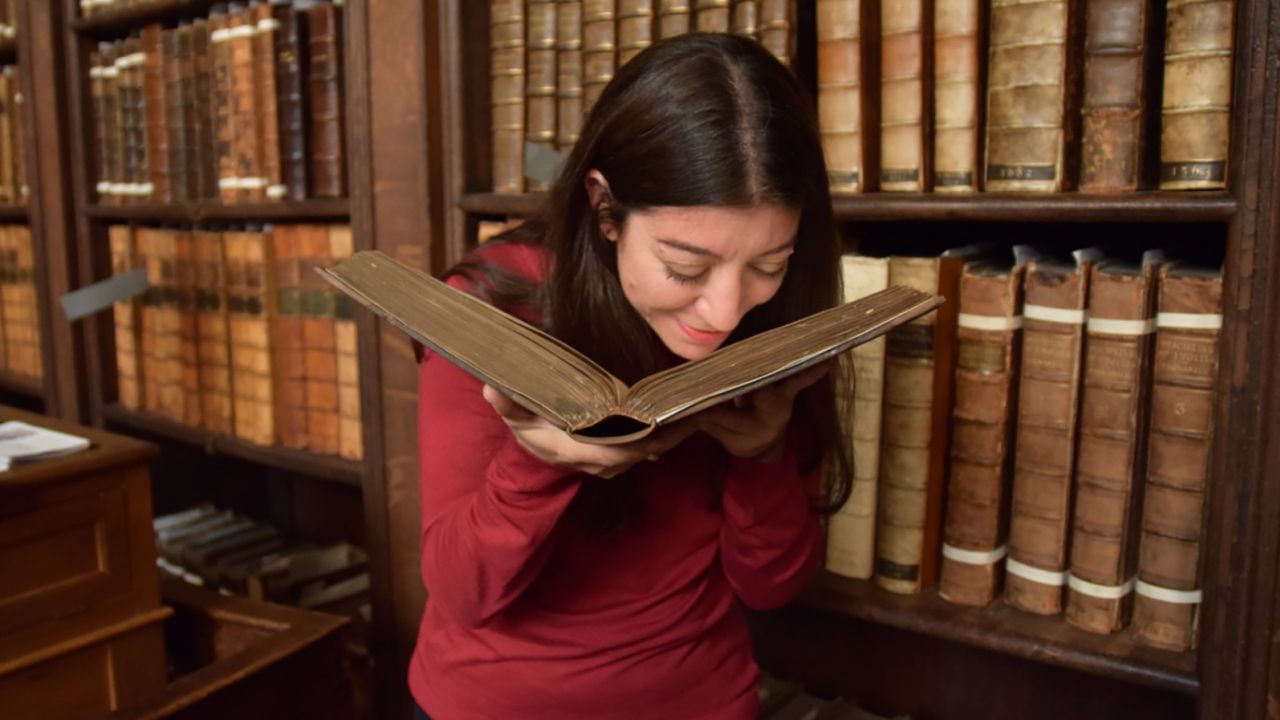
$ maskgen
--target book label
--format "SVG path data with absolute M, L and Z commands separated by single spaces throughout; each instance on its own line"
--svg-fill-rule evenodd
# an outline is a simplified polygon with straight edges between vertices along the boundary
M 1056 178 L 1056 168 L 1052 165 L 998 165 L 994 164 L 987 167 L 987 180 L 1024 180 L 1051 181 Z

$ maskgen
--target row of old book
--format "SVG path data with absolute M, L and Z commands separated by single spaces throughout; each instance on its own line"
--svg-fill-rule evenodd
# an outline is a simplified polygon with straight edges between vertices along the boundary
M 19 26 L 19 16 L 17 10 L 17 4 L 19 0 L 0 0 L 0 38 L 10 41 L 16 39 Z
M 795 43 L 795 0 L 489 0 L 490 19 L 493 191 L 501 194 L 548 189 L 553 172 L 526 168 L 526 142 L 536 151 L 543 148 L 551 158 L 568 152 L 577 141 L 583 120 L 617 69 L 656 40 L 694 31 L 736 33 L 756 38 L 785 63 L 790 63 Z
M 1234 0 L 991 0 L 886 0 L 880 3 L 877 25 L 868 9 L 876 0 L 817 0 L 818 105 L 833 192 L 848 194 L 871 190 L 921 192 L 1019 191 L 1117 193 L 1157 187 L 1162 190 L 1225 189 L 1230 129 Z M 878 41 L 879 57 L 866 57 Z
M 101 44 L 90 60 L 89 73 L 97 155 L 96 188 L 102 203 L 175 203 L 204 201 L 228 204 L 343 197 L 347 193 L 344 128 L 343 8 L 328 2 L 294 0 L 290 2 L 214 5 L 209 16 L 169 28 L 153 23 L 126 40 Z
M 0 364 L 7 372 L 35 379 L 43 378 L 43 361 L 32 236 L 28 227 L 20 225 L 0 225 Z
M 1013 258 L 991 258 L 966 247 L 933 257 L 845 257 L 845 295 L 852 300 L 891 285 L 906 285 L 947 297 L 940 310 L 853 351 L 853 391 L 844 393 L 852 417 L 854 496 L 828 524 L 828 570 L 843 576 L 871 579 L 890 592 L 918 593 L 940 580 L 940 596 L 963 605 L 984 606 L 999 596 L 1018 609 L 1044 615 L 1065 614 L 1068 623 L 1096 633 L 1119 632 L 1132 617 L 1132 635 L 1150 645 L 1181 651 L 1195 644 L 1204 509 L 1213 435 L 1222 289 L 1221 271 L 1146 253 L 1140 263 L 1108 258 L 1091 249 L 1076 251 L 1070 260 L 1045 256 L 1019 246 Z
M 336 292 L 315 272 L 352 254 L 352 234 L 348 225 L 282 224 L 224 230 L 111 226 L 108 231 L 113 270 L 117 275 L 145 267 L 149 288 L 144 295 L 115 303 L 114 314 L 119 403 L 126 409 L 151 412 L 176 422 L 265 446 L 279 445 L 358 460 L 363 456 L 358 357 L 353 307 L 347 296 Z
M 25 99 L 21 86 L 21 76 L 16 66 L 0 66 L 0 204 L 26 204 L 30 193 L 25 154 L 26 139 L 29 135 L 25 107 Z

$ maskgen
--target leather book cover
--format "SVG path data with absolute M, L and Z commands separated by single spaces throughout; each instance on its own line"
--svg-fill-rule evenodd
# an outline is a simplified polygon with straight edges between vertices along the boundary
M 117 374 L 117 400 L 125 409 L 138 410 L 141 406 L 141 394 L 138 338 L 139 322 L 137 301 L 133 299 L 113 303 L 115 355 Z M 113 275 L 122 275 L 137 267 L 133 251 L 133 231 L 128 225 L 113 225 L 108 228 L 108 237 Z
M 17 197 L 13 160 L 15 153 L 13 130 L 16 112 L 12 104 L 12 88 L 13 74 L 9 68 L 2 68 L 0 72 L 0 204 L 14 204 Z
M 1076 147 L 1079 124 L 1076 93 L 1079 65 L 1076 48 L 1080 33 L 1079 0 L 992 0 L 991 10 L 986 125 L 985 189 L 992 192 L 1017 191 L 1057 192 L 1075 189 L 1078 154 L 1067 149 Z
M 211 24 L 204 20 L 195 20 L 190 27 L 191 57 L 192 68 L 189 94 L 193 113 L 190 117 L 190 134 L 193 150 L 194 166 L 189 174 L 192 179 L 190 189 L 193 199 L 208 200 L 217 200 L 220 195 L 218 184 L 218 161 L 216 140 L 215 113 L 211 106 L 214 90 L 213 47 L 211 41 Z
M 183 148 L 185 152 L 183 164 L 186 173 L 185 184 L 188 201 L 202 200 L 203 192 L 204 166 L 206 162 L 200 140 L 201 120 L 197 115 L 200 109 L 196 92 L 194 36 L 194 27 L 184 22 L 176 30 L 178 46 L 178 95 L 182 101 L 180 110 L 182 117 Z
M 347 193 L 346 176 L 344 90 L 344 34 L 342 30 L 343 11 L 340 6 L 324 3 L 307 8 L 308 68 L 308 85 L 311 114 L 311 195 L 315 197 L 344 198 Z
M 584 112 L 589 113 L 603 89 L 612 78 L 616 67 L 616 0 L 583 0 L 583 70 Z
M 557 43 L 557 88 L 556 92 L 557 114 L 556 147 L 561 153 L 567 155 L 577 142 L 584 118 L 582 78 L 582 0 L 560 0 L 556 5 Z
M 1142 497 L 1141 493 L 1146 457 L 1146 436 L 1157 274 L 1163 257 L 1153 252 L 1141 264 L 1108 262 L 1095 266 L 1091 271 L 1077 456 L 1074 481 L 1075 504 L 1072 525 L 1066 618 L 1069 623 L 1091 632 L 1106 634 L 1120 630 L 1127 622 L 1132 600 L 1133 577 L 1136 571 Z
M 970 193 L 980 189 L 979 152 L 981 127 L 979 113 L 982 86 L 981 37 L 984 26 L 983 3 L 978 0 L 934 0 L 933 37 L 933 191 L 941 193 Z
M 121 80 L 121 74 L 117 66 L 117 61 L 124 53 L 123 43 L 116 42 L 110 45 L 104 56 L 103 76 L 104 80 L 104 108 L 106 137 L 105 141 L 106 153 L 107 195 L 111 204 L 122 204 L 125 199 L 124 190 L 126 186 L 125 167 L 125 151 Z
M 224 237 L 227 255 L 230 304 L 229 321 L 230 328 L 235 435 L 249 442 L 266 446 L 275 444 L 278 436 L 275 410 L 277 393 L 271 331 L 278 301 L 275 283 L 277 274 L 271 263 L 273 257 L 271 229 L 250 229 L 225 232 Z
M 1160 279 L 1147 460 L 1133 624 L 1134 638 L 1145 644 L 1180 652 L 1195 646 L 1200 595 L 1200 569 L 1202 565 L 1203 520 L 1212 451 L 1221 332 L 1222 279 L 1221 270 L 1173 264 L 1162 269 Z
M 253 6 L 250 12 L 255 31 L 253 38 L 254 47 L 256 130 L 261 156 L 261 175 L 265 180 L 264 195 L 267 200 L 281 200 L 286 194 L 282 173 L 278 116 L 278 93 L 276 85 L 277 71 L 276 64 L 277 52 L 278 24 L 270 5 L 263 4 Z
M 360 461 L 363 457 L 363 440 L 362 409 L 359 383 L 360 369 L 356 324 L 354 314 L 355 302 L 345 293 L 334 293 L 334 323 L 338 392 L 339 432 L 339 453 L 343 458 Z M 329 233 L 331 262 L 337 263 L 350 257 L 354 251 L 353 237 L 349 226 L 332 226 Z
M 1067 571 L 1068 532 L 1071 518 L 1071 493 L 1074 470 L 1089 274 L 1098 257 L 1094 250 L 1076 250 L 1071 261 L 1054 259 L 1032 260 L 1025 273 L 1024 317 L 1009 547 L 1006 568 L 1004 600 L 1015 607 L 1038 615 L 1060 614 Z
M 721 33 L 729 33 L 731 29 L 731 13 L 730 0 L 694 0 L 694 30 L 698 32 Z
M 795 0 L 759 0 L 759 42 L 785 65 L 790 66 L 795 55 L 796 37 L 796 11 Z
M 11 232 L 17 245 L 19 300 L 24 326 L 21 335 L 22 346 L 20 356 L 21 360 L 15 369 L 26 376 L 37 379 L 43 377 L 43 365 L 41 336 L 33 241 L 30 229 L 25 226 L 11 226 Z
M 1168 0 L 1165 43 L 1160 152 L 1159 183 L 1160 190 L 1221 189 L 1226 187 L 1227 165 L 1229 146 L 1235 0 Z
M 306 429 L 310 449 L 314 452 L 337 455 L 340 449 L 340 422 L 338 388 L 338 365 L 334 308 L 334 290 L 316 270 L 331 265 L 331 234 L 351 233 L 347 225 L 298 225 L 296 230 L 300 247 L 300 281 L 302 320 L 302 342 L 304 357 Z
M 734 0 L 732 8 L 731 29 L 732 33 L 755 39 L 759 38 L 759 18 L 760 4 L 759 0 Z
M 278 136 L 282 183 L 285 188 L 284 197 L 291 200 L 301 200 L 307 198 L 309 169 L 307 150 L 309 125 L 306 115 L 308 109 L 306 71 L 309 67 L 306 38 L 302 18 L 292 4 L 272 4 L 272 14 L 276 24 L 276 77 Z
M 258 112 L 256 82 L 257 72 L 254 39 L 257 30 L 250 10 L 232 5 L 228 21 L 228 41 L 231 84 L 232 154 L 236 189 L 234 202 L 258 202 L 265 197 L 265 180 L 262 173 L 263 165 L 262 154 L 257 127 Z
M 233 433 L 232 383 L 230 369 L 230 340 L 228 324 L 228 308 L 224 253 L 222 232 L 197 229 L 192 232 L 195 256 L 197 323 L 201 415 L 204 427 L 212 432 L 229 435 Z
M 1156 106 L 1149 102 L 1148 78 L 1155 78 L 1155 67 L 1158 19 L 1151 16 L 1163 4 L 1140 0 L 1087 0 L 1085 24 L 1080 183 L 1080 191 L 1104 193 L 1129 192 L 1150 186 L 1148 174 L 1143 172 L 1154 137 L 1148 115 Z
M 527 69 L 526 82 L 526 142 L 552 149 L 556 147 L 557 91 L 557 3 L 553 0 L 532 0 L 526 4 L 527 21 L 526 54 Z M 549 182 L 526 178 L 527 189 L 533 191 L 546 191 L 551 186 Z
M 926 48 L 931 45 L 931 27 L 927 20 L 931 15 L 933 0 L 881 0 L 880 45 L 881 49 L 880 98 L 880 190 L 890 192 L 919 192 L 925 190 L 929 173 L 927 152 L 931 112 L 930 93 L 924 79 L 930 75 Z
M 272 242 L 278 301 L 272 332 L 273 364 L 276 374 L 276 420 L 280 442 L 287 447 L 302 449 L 308 446 L 307 422 L 305 349 L 303 337 L 302 284 L 302 234 L 309 231 L 310 226 L 281 224 L 274 226 Z
M 817 0 L 816 10 L 817 54 L 817 99 L 820 130 L 831 192 L 835 194 L 855 194 L 863 191 L 866 136 L 863 132 L 863 75 L 861 29 L 862 0 Z
M 157 336 L 161 286 L 158 281 L 160 277 L 160 261 L 155 244 L 155 229 L 139 226 L 134 232 L 135 267 L 145 267 L 150 282 L 146 292 L 138 298 L 138 354 L 140 386 L 140 406 L 143 410 L 159 413 L 159 398 L 160 376 L 157 360 Z
M 14 80 L 11 86 L 14 112 L 14 145 L 16 149 L 13 159 L 16 194 L 15 202 L 21 205 L 27 205 L 30 197 L 30 180 L 27 169 L 26 140 L 29 134 L 28 117 L 26 107 L 26 90 L 22 76 L 14 67 Z
M 159 24 L 150 24 L 142 30 L 142 50 L 145 56 L 143 68 L 143 90 L 145 113 L 146 150 L 148 177 L 152 185 L 151 202 L 168 203 L 172 201 L 169 183 L 169 141 L 167 125 L 167 85 L 165 79 L 166 57 L 164 39 L 164 32 Z
M 956 604 L 980 607 L 989 604 L 999 592 L 1007 541 L 1013 461 L 1014 432 L 1020 362 L 1024 263 L 1015 261 L 969 263 L 960 278 L 953 431 L 948 478 L 939 595 Z
M 200 394 L 201 388 L 199 355 L 198 310 L 196 304 L 196 259 L 193 235 L 189 229 L 171 230 L 174 247 L 174 280 L 175 304 L 178 314 L 180 350 L 182 399 L 182 422 L 191 427 L 202 427 Z
M 490 75 L 492 178 L 492 189 L 494 193 L 517 194 L 524 192 L 525 89 L 524 8 L 521 0 L 490 0 Z
M 155 281 L 158 285 L 158 305 L 156 311 L 156 365 L 159 376 L 158 413 L 177 424 L 185 421 L 185 401 L 188 390 L 184 381 L 184 340 L 180 282 L 178 272 L 178 254 L 177 229 L 158 229 L 153 232 L 153 249 L 159 272 Z
M 168 140 L 168 175 L 171 201 L 177 203 L 187 202 L 194 199 L 189 186 L 190 175 L 187 166 L 191 154 L 187 148 L 188 132 L 186 126 L 189 114 L 187 110 L 188 102 L 185 92 L 189 89 L 189 84 L 183 80 L 183 62 L 182 53 L 184 48 L 179 27 L 163 32 L 165 97 L 165 124 Z
M 106 62 L 103 51 L 95 50 L 90 52 L 88 73 L 89 79 L 90 108 L 92 116 L 92 123 L 94 159 L 93 175 L 95 182 L 94 190 L 97 202 L 105 204 L 110 201 L 110 190 L 108 148 L 108 138 L 105 94 L 106 90 L 105 66 Z
M 213 120 L 214 151 L 217 161 L 218 195 L 223 203 L 233 203 L 238 200 L 239 186 L 235 156 L 235 121 L 232 107 L 234 92 L 231 65 L 230 22 L 226 13 L 215 7 L 208 20 L 210 35 L 210 50 L 212 74 L 211 95 L 211 113 Z
M 917 593 L 935 582 L 940 563 L 945 472 L 951 425 L 950 413 L 955 365 L 958 280 L 961 270 L 974 249 L 963 248 L 930 257 L 891 257 L 888 287 L 903 286 L 942 297 L 947 301 L 935 311 L 894 330 L 887 336 L 877 517 L 875 584 L 894 593 Z
M 884 387 L 886 340 L 879 338 L 854 348 L 852 386 L 845 384 L 840 387 L 840 407 L 852 434 L 853 460 L 853 487 L 850 497 L 843 507 L 828 519 L 826 569 L 835 574 L 858 579 L 870 579 L 874 573 L 876 516 Z M 850 254 L 842 257 L 843 299 L 848 302 L 887 288 L 889 280 L 889 258 Z
M 617 33 L 618 51 L 617 66 L 622 67 L 640 52 L 651 45 L 653 41 L 654 11 L 653 0 L 617 0 Z
M 689 33 L 692 28 L 692 10 L 691 5 L 694 0 L 657 0 L 657 14 L 656 25 L 657 39 L 663 39 Z

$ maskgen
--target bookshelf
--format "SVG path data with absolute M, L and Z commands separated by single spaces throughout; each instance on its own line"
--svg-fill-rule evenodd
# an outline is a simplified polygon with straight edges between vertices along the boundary
M 182 203 L 164 204 L 156 203 L 117 205 L 91 204 L 81 208 L 82 213 L 93 220 L 121 222 L 170 222 L 199 223 L 205 221 L 276 222 L 342 222 L 350 218 L 349 201 L 344 198 L 320 198 L 297 201 L 235 205 L 224 205 L 216 203 Z
M 1038 717 L 1071 717 L 1073 695 L 1105 687 L 1107 712 L 1128 717 L 1263 718 L 1269 681 L 1276 702 L 1280 673 L 1272 669 L 1278 645 L 1271 639 L 1277 616 L 1277 533 L 1273 520 L 1280 512 L 1280 486 L 1268 480 L 1268 468 L 1280 462 L 1280 446 L 1271 435 L 1278 419 L 1273 368 L 1279 333 L 1276 232 L 1280 150 L 1276 132 L 1280 45 L 1276 22 L 1280 9 L 1265 0 L 1237 0 L 1228 190 L 1218 192 L 1174 192 L 938 195 L 875 192 L 833 199 L 848 242 L 886 240 L 931 246 L 992 240 L 1005 246 L 1049 235 L 1057 250 L 1082 237 L 1130 252 L 1176 240 L 1225 259 L 1224 327 L 1206 529 L 1200 647 L 1187 653 L 1170 653 L 1139 646 L 1126 634 L 1097 637 L 1071 627 L 1060 617 L 1036 618 L 999 605 L 976 611 L 942 601 L 934 590 L 906 598 L 824 572 L 796 604 L 760 623 L 761 660 L 771 670 L 805 673 L 826 692 L 881 699 L 884 710 L 929 717 L 1020 717 L 1017 704 L 998 709 L 1001 693 L 1012 693 L 1002 672 L 1015 671 L 1019 697 L 1037 696 Z M 456 262 L 473 241 L 478 221 L 533 215 L 544 195 L 492 193 L 488 58 L 489 4 L 450 0 L 439 4 L 438 36 L 444 232 L 434 240 L 433 256 Z M 907 679 L 877 684 L 885 657 L 902 663 L 904 676 L 931 665 L 924 655 L 935 651 L 973 663 L 962 670 L 934 666 L 944 677 L 929 682 L 935 697 Z M 797 72 L 812 90 L 816 87 L 812 0 L 799 0 Z M 947 695 L 985 698 L 977 703 L 947 706 Z M 966 716 L 958 707 L 984 707 L 990 698 L 990 713 Z M 864 38 L 870 54 L 877 52 L 878 38 Z M 824 646 L 840 642 L 861 643 L 854 648 Z

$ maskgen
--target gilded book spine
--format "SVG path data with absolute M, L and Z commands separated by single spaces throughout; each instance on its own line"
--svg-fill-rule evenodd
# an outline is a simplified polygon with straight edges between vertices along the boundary
M 652 44 L 654 17 L 653 0 L 618 0 L 617 34 L 618 46 L 618 54 L 617 63 L 619 67 L 623 66 L 640 52 Z
M 964 193 L 978 190 L 979 156 L 980 58 L 981 3 L 977 0 L 934 0 L 934 100 L 933 188 L 938 193 Z
M 494 193 L 520 193 L 524 191 L 524 175 L 523 171 L 525 120 L 525 29 L 524 6 L 522 0 L 490 0 L 490 64 L 492 123 L 492 183 Z
M 556 97 L 557 109 L 556 147 L 561 153 L 567 155 L 578 140 L 583 120 L 582 55 L 582 0 L 561 0 L 556 5 L 557 81 Z
M 831 191 L 836 194 L 853 194 L 861 191 L 863 177 L 862 52 L 860 15 L 862 0 L 817 0 L 818 107 L 820 128 Z
M 694 26 L 697 32 L 728 33 L 731 29 L 731 13 L 730 0 L 695 0 Z
M 1167 29 L 1164 54 L 1164 75 L 1160 156 L 1160 190 L 1225 189 L 1230 132 L 1234 0 L 1167 0 Z
M 924 164 L 927 128 L 925 121 L 926 99 L 923 79 L 925 75 L 925 0 L 881 0 L 881 110 L 880 133 L 881 157 L 880 188 L 885 191 L 915 192 L 924 190 L 925 169 Z
M 554 0 L 529 1 L 525 9 L 527 17 L 526 60 L 527 64 L 526 99 L 526 142 L 553 149 L 556 143 L 557 97 L 557 5 Z M 529 178 L 527 190 L 544 191 L 549 189 L 551 182 Z
M 759 42 L 785 65 L 790 66 L 795 53 L 796 35 L 796 11 L 795 0 L 759 0 Z
M 758 39 L 759 29 L 759 0 L 734 0 L 732 8 L 731 31 L 736 34 L 754 39 Z
M 616 18 L 616 0 L 583 0 L 583 71 L 584 111 L 589 113 L 604 88 L 613 77 L 617 65 Z
M 691 4 L 694 0 L 657 0 L 658 7 L 657 32 L 659 39 L 677 36 L 690 32 L 692 26 L 691 17 Z

